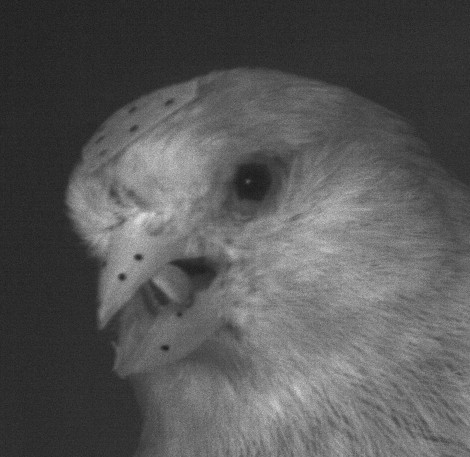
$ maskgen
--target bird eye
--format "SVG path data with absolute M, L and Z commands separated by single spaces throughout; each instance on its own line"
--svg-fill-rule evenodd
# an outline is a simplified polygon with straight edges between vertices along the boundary
M 235 192 L 240 200 L 262 201 L 270 189 L 272 182 L 271 172 L 266 164 L 251 163 L 249 164 L 244 164 L 239 166 L 234 180 Z
M 267 210 L 275 200 L 274 198 L 277 194 L 280 187 L 284 170 L 282 164 L 275 159 L 256 154 L 250 160 L 239 164 L 236 168 L 231 183 L 231 189 L 229 202 L 231 212 L 236 218 L 249 219 L 257 214 L 262 210 Z

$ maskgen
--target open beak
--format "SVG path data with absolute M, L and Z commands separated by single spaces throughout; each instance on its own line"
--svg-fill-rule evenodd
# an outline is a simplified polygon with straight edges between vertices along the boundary
M 150 236 L 142 225 L 132 221 L 116 229 L 111 238 L 108 256 L 99 281 L 99 297 L 98 322 L 99 328 L 103 329 L 110 320 L 133 296 L 140 286 L 163 270 L 167 264 L 183 255 L 185 246 L 185 240 L 180 238 L 171 238 L 167 236 Z
M 196 282 L 190 270 L 184 268 L 186 239 L 169 235 L 149 235 L 142 224 L 134 220 L 124 224 L 115 230 L 111 238 L 106 264 L 102 270 L 99 285 L 99 296 L 98 323 L 100 330 L 131 300 L 145 283 L 150 281 L 170 300 L 170 306 L 165 306 L 162 312 L 152 316 L 151 322 L 143 332 L 135 326 L 128 331 L 122 343 L 116 346 L 117 358 L 115 367 L 120 375 L 143 371 L 150 366 L 164 364 L 180 359 L 195 349 L 222 325 L 221 312 L 220 308 L 209 300 L 201 301 L 197 300 L 188 307 L 184 305 L 194 294 L 197 289 Z

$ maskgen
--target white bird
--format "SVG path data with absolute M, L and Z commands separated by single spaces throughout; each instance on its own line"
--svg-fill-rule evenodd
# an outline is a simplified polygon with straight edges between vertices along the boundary
M 470 191 L 431 160 L 427 147 L 399 116 L 344 89 L 300 77 L 269 70 L 237 69 L 213 73 L 148 94 L 113 114 L 84 147 L 83 156 L 71 178 L 66 200 L 76 229 L 103 264 L 99 288 L 98 327 L 118 324 L 115 370 L 120 377 L 129 378 L 135 388 L 145 423 L 136 457 L 249 457 L 353 457 L 461 457 L 470 455 Z

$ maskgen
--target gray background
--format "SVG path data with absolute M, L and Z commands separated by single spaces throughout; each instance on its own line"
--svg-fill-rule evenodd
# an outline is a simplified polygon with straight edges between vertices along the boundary
M 438 160 L 462 180 L 469 181 L 470 161 L 467 153 L 470 133 L 470 10 L 466 1 L 313 2 L 264 2 L 131 1 L 102 2 L 96 1 L 74 2 L 1 3 L 0 26 L 5 63 L 1 65 L 1 145 L 2 273 L 0 330 L 1 358 L 0 457 L 46 457 L 130 456 L 138 438 L 139 419 L 129 386 L 112 375 L 112 352 L 106 340 L 95 329 L 95 267 L 72 232 L 65 215 L 63 198 L 68 176 L 84 142 L 110 113 L 133 98 L 162 86 L 217 69 L 239 66 L 262 66 L 284 70 L 343 85 L 408 117 L 430 144 Z

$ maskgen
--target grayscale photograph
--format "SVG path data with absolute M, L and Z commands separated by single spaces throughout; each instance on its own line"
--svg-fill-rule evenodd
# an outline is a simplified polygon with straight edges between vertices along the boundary
M 470 3 L 454 1 L 318 2 L 86 1 L 79 3 L 12 4 L 4 7 L 5 55 L 2 79 L 2 215 L 1 385 L 0 457 L 470 457 Z

